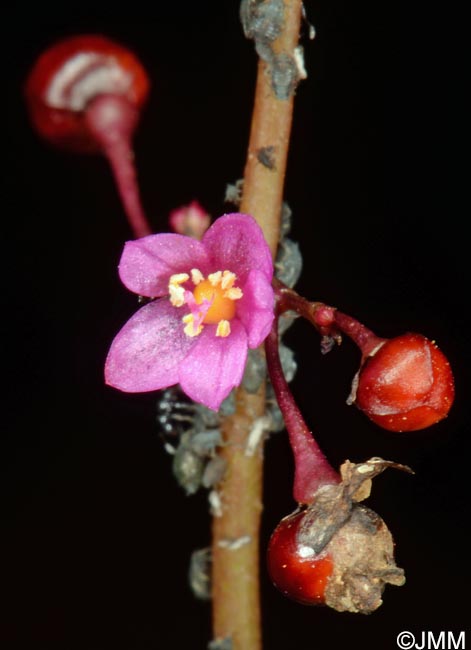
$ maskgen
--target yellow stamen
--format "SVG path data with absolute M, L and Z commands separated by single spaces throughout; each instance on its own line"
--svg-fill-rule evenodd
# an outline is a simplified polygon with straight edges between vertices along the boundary
M 234 300 L 238 300 L 242 298 L 243 294 L 242 290 L 238 287 L 231 287 L 224 292 L 224 297 L 234 301 Z
M 225 270 L 223 273 L 221 282 L 221 286 L 224 290 L 232 288 L 236 279 L 236 275 L 233 273 L 229 271 Z
M 180 285 L 185 282 L 189 280 L 189 275 L 185 273 L 181 273 L 179 274 L 175 274 L 170 277 L 169 284 L 168 288 L 169 290 L 170 301 L 173 306 L 180 307 L 185 303 L 184 296 L 185 289 Z
M 225 320 L 220 320 L 217 326 L 216 332 L 216 336 L 219 337 L 226 337 L 230 334 L 231 330 L 230 324 L 229 321 Z
M 178 307 L 183 306 L 185 302 L 184 297 L 184 288 L 180 286 L 176 285 L 171 285 L 170 283 L 169 287 L 169 291 L 170 301 L 173 306 Z
M 222 275 L 222 271 L 218 271 L 216 272 L 208 275 L 208 279 L 211 285 L 215 287 L 219 285 L 221 283 Z
M 183 283 L 189 280 L 189 275 L 186 273 L 178 273 L 180 274 L 175 274 L 170 277 L 170 284 L 174 284 L 178 285 Z
M 192 281 L 195 286 L 199 284 L 200 282 L 204 280 L 204 277 L 200 270 L 195 268 L 196 269 L 191 269 L 191 277 Z
M 196 326 L 195 328 L 194 317 L 191 313 L 182 318 L 182 322 L 186 323 L 184 328 L 184 332 L 187 336 L 192 337 L 198 336 L 201 332 L 204 326 L 200 324 L 197 328 Z

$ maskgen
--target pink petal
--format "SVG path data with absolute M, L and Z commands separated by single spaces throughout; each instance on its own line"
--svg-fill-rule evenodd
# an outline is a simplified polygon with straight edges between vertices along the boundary
M 270 281 L 273 274 L 273 264 L 271 254 L 260 227 L 251 216 L 235 213 L 222 216 L 217 219 L 204 235 L 202 241 L 211 258 L 213 270 L 228 270 L 235 273 L 238 277 L 238 283 L 243 283 L 250 270 L 255 269 L 261 271 Z
M 194 339 L 189 338 L 184 334 L 180 310 L 174 307 L 165 298 L 146 305 L 133 315 L 116 336 L 109 351 L 105 367 L 105 379 L 107 384 L 126 392 L 146 392 L 168 387 L 178 383 L 178 366 L 194 343 Z
M 126 242 L 119 266 L 119 274 L 122 281 L 128 289 L 140 295 L 150 297 L 158 297 L 168 294 L 168 283 L 171 275 L 184 272 L 188 273 L 193 268 L 199 268 L 204 274 L 208 267 L 208 257 L 204 246 L 197 240 L 178 234 L 157 234 Z
M 237 315 L 243 324 L 246 330 L 248 338 L 248 344 L 250 348 L 256 348 L 262 343 L 270 331 L 274 316 L 274 293 L 270 283 L 262 272 L 258 271 L 251 271 L 248 276 L 243 288 L 243 297 L 237 302 Z
M 247 355 L 247 337 L 242 324 L 235 319 L 231 321 L 231 334 L 226 337 L 215 337 L 215 326 L 206 326 L 196 340 L 197 342 L 180 365 L 180 375 L 179 379 L 182 390 L 195 401 L 203 404 L 212 410 L 218 410 L 221 403 L 235 386 L 239 385 L 242 379 Z

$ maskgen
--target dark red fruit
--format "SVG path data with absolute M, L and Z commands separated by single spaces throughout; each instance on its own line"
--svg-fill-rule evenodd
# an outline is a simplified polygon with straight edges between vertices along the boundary
M 273 582 L 280 591 L 293 600 L 306 605 L 317 605 L 325 603 L 325 588 L 333 569 L 333 563 L 331 557 L 324 553 L 316 555 L 312 548 L 298 543 L 297 536 L 300 524 L 304 516 L 304 512 L 296 512 L 281 520 L 271 537 L 267 553 L 268 571 Z
M 454 381 L 449 362 L 434 342 L 419 334 L 408 333 L 401 336 L 388 340 L 377 348 L 371 355 L 365 358 L 357 379 L 355 403 L 372 421 L 386 429 L 397 432 L 419 430 L 435 424 L 447 416 L 454 399 Z
M 85 119 L 86 112 L 92 101 L 102 95 L 118 96 L 124 99 L 132 110 L 139 111 L 148 96 L 149 84 L 147 75 L 139 60 L 129 50 L 117 43 L 99 35 L 80 35 L 65 39 L 55 44 L 40 55 L 30 73 L 25 86 L 25 93 L 32 122 L 40 135 L 54 144 L 68 148 L 74 151 L 99 151 L 103 146 L 90 131 Z
M 309 505 L 285 518 L 280 522 L 270 539 L 267 558 L 269 574 L 276 587 L 291 599 L 306 605 L 325 605 L 336 610 L 367 614 L 377 609 L 382 603 L 382 594 L 387 584 L 401 586 L 405 582 L 404 571 L 395 565 L 393 538 L 385 523 L 375 512 L 359 503 L 369 496 L 373 478 L 389 467 L 411 472 L 409 467 L 375 457 L 357 465 L 347 460 L 340 468 L 341 481 L 336 484 L 325 484 L 320 486 Z
M 132 137 L 140 116 L 140 110 L 148 95 L 149 83 L 145 70 L 135 56 L 124 47 L 104 37 L 96 35 L 82 35 L 69 38 L 54 45 L 39 57 L 26 82 L 25 92 L 32 123 L 39 134 L 49 142 L 75 152 L 99 152 L 106 156 L 111 166 L 124 209 L 136 237 L 146 236 L 152 232 L 142 207 L 136 177 L 132 144 Z

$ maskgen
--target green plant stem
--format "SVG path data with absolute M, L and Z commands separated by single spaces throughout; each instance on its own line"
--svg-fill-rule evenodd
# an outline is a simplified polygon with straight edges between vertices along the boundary
M 215 639 L 232 638 L 232 650 L 258 650 L 262 647 L 259 587 L 259 535 L 262 506 L 263 449 L 261 443 L 248 453 L 247 442 L 249 434 L 265 412 L 265 387 L 261 386 L 257 394 L 248 394 L 241 386 L 236 393 L 236 413 L 226 419 L 223 427 L 224 445 L 221 452 L 227 463 L 227 472 L 217 491 L 222 506 L 218 516 L 214 516 L 212 549 L 213 565 L 212 575 L 213 593 L 213 635 Z M 240 211 L 254 216 L 263 231 L 274 257 L 278 245 L 284 181 L 293 109 L 293 94 L 286 99 L 278 99 L 272 89 L 269 63 L 259 60 L 257 80 L 250 138 L 244 176 L 244 186 Z M 292 57 L 298 43 L 302 5 L 301 0 L 284 0 L 283 31 L 273 45 L 273 54 L 284 53 Z M 272 158 L 269 165 L 263 164 L 262 150 L 269 151 Z

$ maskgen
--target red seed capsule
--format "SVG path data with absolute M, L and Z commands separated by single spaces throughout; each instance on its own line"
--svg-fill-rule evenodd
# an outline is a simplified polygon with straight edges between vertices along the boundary
M 447 416 L 454 399 L 454 381 L 449 362 L 433 342 L 420 334 L 409 333 L 386 341 L 370 356 L 366 357 L 359 372 L 355 403 L 371 420 L 386 429 L 398 432 L 419 430 L 435 424 Z
M 49 141 L 75 151 L 100 151 L 103 145 L 90 132 L 85 119 L 86 111 L 92 101 L 101 95 L 119 96 L 126 100 L 130 107 L 138 111 L 144 103 L 148 95 L 149 85 L 147 74 L 138 59 L 128 50 L 116 42 L 99 35 L 79 35 L 58 42 L 40 55 L 30 73 L 25 86 L 25 93 L 32 122 L 40 135 Z
M 403 571 L 395 563 L 393 538 L 384 521 L 373 511 L 359 503 L 369 496 L 373 478 L 389 467 L 411 472 L 409 467 L 376 457 L 358 464 L 347 461 L 340 468 L 341 481 L 336 484 L 325 484 L 319 487 L 312 500 L 306 507 L 281 520 L 270 539 L 267 556 L 269 574 L 276 587 L 291 599 L 306 605 L 325 605 L 336 610 L 367 614 L 377 609 L 382 603 L 382 594 L 387 584 L 401 586 L 405 580 Z
M 99 152 L 106 156 L 111 166 L 122 202 L 130 224 L 137 238 L 152 233 L 142 207 L 136 177 L 132 144 L 132 137 L 140 116 L 140 110 L 148 95 L 149 85 L 147 74 L 138 59 L 124 47 L 102 36 L 96 35 L 82 35 L 69 38 L 57 43 L 43 53 L 36 62 L 25 84 L 25 94 L 32 123 L 40 136 L 55 145 L 77 152 Z
M 319 605 L 325 602 L 324 593 L 327 582 L 333 570 L 333 563 L 331 557 L 325 554 L 316 555 L 312 549 L 297 542 L 297 533 L 301 522 L 304 516 L 304 512 L 296 512 L 281 520 L 271 537 L 267 553 L 268 570 L 271 578 L 276 587 L 287 596 L 300 603 L 307 605 Z

